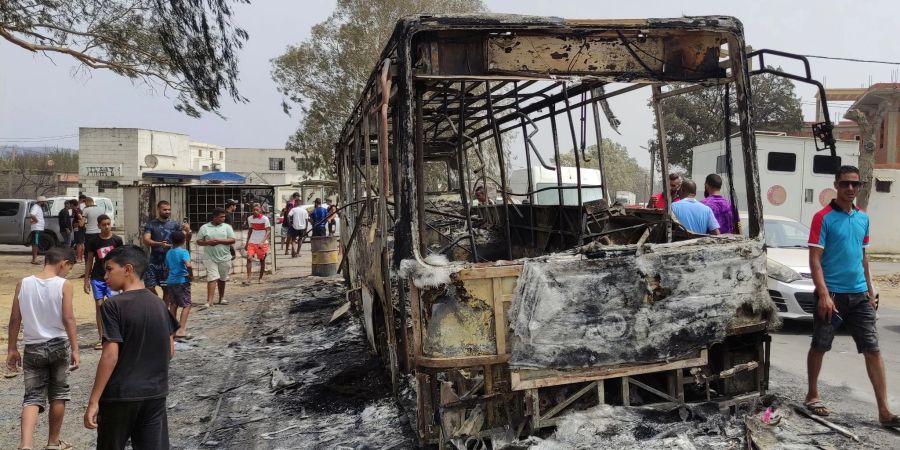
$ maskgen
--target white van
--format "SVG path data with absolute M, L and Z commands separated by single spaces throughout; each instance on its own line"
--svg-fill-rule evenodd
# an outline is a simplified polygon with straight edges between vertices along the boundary
M 71 196 L 58 196 L 54 197 L 49 197 L 47 201 L 48 203 L 48 208 L 50 212 L 50 216 L 54 217 L 58 216 L 59 212 L 64 208 L 64 204 L 66 200 L 77 200 L 77 197 Z M 104 209 L 106 215 L 110 217 L 112 226 L 115 227 L 116 224 L 115 211 L 114 205 L 110 199 L 105 197 L 91 197 L 95 202 L 96 205 Z
M 529 191 L 536 191 L 547 188 L 554 188 L 559 185 L 556 171 L 538 165 L 532 167 L 532 185 L 530 190 L 528 184 L 528 171 L 524 168 L 511 171 L 509 177 L 509 190 L 516 194 L 523 194 Z M 581 168 L 581 185 L 586 187 L 581 187 L 582 203 L 602 198 L 601 180 L 600 171 L 596 169 Z M 559 189 L 547 189 L 534 194 L 534 205 L 559 205 Z M 578 170 L 574 167 L 565 167 L 560 167 L 560 173 L 562 180 L 562 186 L 577 186 L 577 180 Z M 578 189 L 562 189 L 564 205 L 578 205 Z M 528 201 L 528 196 L 512 195 L 512 201 L 518 203 L 524 203 Z
M 764 214 L 791 218 L 807 226 L 811 225 L 812 217 L 837 195 L 833 187 L 834 171 L 827 163 L 831 163 L 829 150 L 816 151 L 813 138 L 796 137 L 761 132 L 756 134 L 759 182 Z M 693 149 L 692 179 L 696 182 L 700 192 L 707 174 L 718 173 L 723 179 L 723 195 L 727 196 L 727 181 L 724 140 L 698 146 Z M 735 137 L 732 141 L 734 184 L 739 208 L 744 210 L 746 198 L 744 168 L 739 138 Z M 840 159 L 839 165 L 858 165 L 859 141 L 839 140 L 837 144 L 837 155 Z

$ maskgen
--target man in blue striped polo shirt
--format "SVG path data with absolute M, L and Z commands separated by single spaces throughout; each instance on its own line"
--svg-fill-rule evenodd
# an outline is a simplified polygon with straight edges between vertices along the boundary
M 817 382 L 825 353 L 830 350 L 836 328 L 843 324 L 847 326 L 853 336 L 858 352 L 864 355 L 867 371 L 874 390 L 877 403 L 880 423 L 884 426 L 900 427 L 900 417 L 892 414 L 888 407 L 885 368 L 879 347 L 876 326 L 876 311 L 877 301 L 870 275 L 865 249 L 869 244 L 869 217 L 853 204 L 862 184 L 858 168 L 851 166 L 842 166 L 836 172 L 834 185 L 838 195 L 831 203 L 815 215 L 812 222 L 809 240 L 810 266 L 818 300 L 817 310 L 814 315 L 813 336 L 807 360 L 809 386 L 805 402 L 806 408 L 816 415 L 825 416 L 829 414 L 818 393 Z

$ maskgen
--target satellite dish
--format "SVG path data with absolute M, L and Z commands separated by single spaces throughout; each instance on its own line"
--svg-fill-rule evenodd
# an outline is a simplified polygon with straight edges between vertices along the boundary
M 147 155 L 144 160 L 145 164 L 146 167 L 151 168 L 155 168 L 158 164 L 158 160 L 156 156 L 152 155 Z

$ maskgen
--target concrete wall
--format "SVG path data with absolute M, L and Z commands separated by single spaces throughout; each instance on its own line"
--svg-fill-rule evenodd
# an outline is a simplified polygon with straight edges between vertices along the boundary
M 878 180 L 892 180 L 889 192 L 877 192 L 874 185 L 870 195 L 869 206 L 867 212 L 870 217 L 870 237 L 871 243 L 869 251 L 873 253 L 900 253 L 900 233 L 896 232 L 897 213 L 900 209 L 900 170 L 894 169 L 875 169 L 874 178 Z

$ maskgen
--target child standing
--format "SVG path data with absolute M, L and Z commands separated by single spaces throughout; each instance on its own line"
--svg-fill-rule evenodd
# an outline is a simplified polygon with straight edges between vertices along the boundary
M 103 334 L 102 330 L 101 307 L 104 301 L 116 295 L 115 290 L 108 287 L 105 278 L 105 258 L 113 249 L 123 246 L 122 238 L 113 234 L 111 227 L 111 220 L 107 215 L 103 214 L 97 218 L 99 233 L 89 238 L 85 245 L 85 267 L 84 290 L 85 294 L 92 294 L 95 302 L 95 309 L 98 337 L 102 338 Z M 102 342 L 96 342 L 94 349 L 98 350 L 102 349 Z
M 14 372 L 21 363 L 24 369 L 25 392 L 21 417 L 21 433 L 19 449 L 33 449 L 33 435 L 39 414 L 45 410 L 49 399 L 49 435 L 46 450 L 72 449 L 71 445 L 63 441 L 59 437 L 65 411 L 66 402 L 70 400 L 70 391 L 68 383 L 68 371 L 77 369 L 79 365 L 79 355 L 73 305 L 73 285 L 65 279 L 75 261 L 73 249 L 56 247 L 46 251 L 43 269 L 40 273 L 23 279 L 17 284 L 10 317 L 8 338 L 7 369 Z M 18 333 L 24 325 L 24 359 L 17 350 Z
M 166 291 L 169 310 L 173 317 L 179 317 L 177 313 L 178 307 L 182 308 L 179 324 L 179 328 L 175 335 L 175 339 L 188 339 L 192 337 L 186 333 L 186 327 L 192 304 L 191 293 L 191 283 L 193 276 L 190 254 L 184 247 L 186 240 L 185 234 L 180 231 L 173 231 L 170 235 L 170 239 L 173 246 L 166 254 L 165 265 L 168 270 L 168 275 L 166 281 Z
M 144 287 L 143 276 L 149 260 L 141 248 L 131 245 L 113 249 L 106 257 L 106 280 L 109 287 L 122 292 L 102 304 L 103 325 L 102 351 L 84 419 L 85 428 L 98 429 L 97 449 L 124 449 L 128 440 L 135 449 L 156 450 L 169 449 L 168 425 L 166 409 L 169 361 L 174 354 L 174 334 L 179 326 L 161 299 Z

